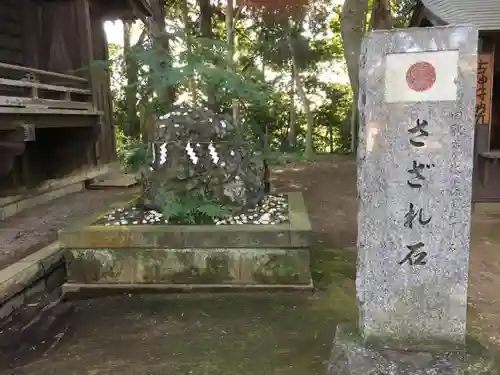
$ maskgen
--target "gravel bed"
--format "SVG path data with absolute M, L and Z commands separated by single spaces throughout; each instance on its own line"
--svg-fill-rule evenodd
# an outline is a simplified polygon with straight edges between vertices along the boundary
M 240 214 L 223 219 L 213 221 L 212 224 L 217 225 L 236 225 L 240 224 L 271 225 L 286 223 L 289 221 L 288 212 L 288 203 L 285 195 L 267 195 L 257 207 L 249 209 Z M 119 208 L 111 212 L 101 219 L 95 222 L 94 225 L 114 226 L 135 225 L 154 225 L 177 224 L 164 218 L 163 214 L 155 210 L 144 210 L 136 206 Z

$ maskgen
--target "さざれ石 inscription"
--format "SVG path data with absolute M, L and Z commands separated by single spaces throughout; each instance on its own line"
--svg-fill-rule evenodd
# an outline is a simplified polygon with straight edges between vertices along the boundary
M 426 263 L 427 252 L 423 251 L 425 245 L 422 241 L 406 246 L 409 251 L 403 259 L 397 263 L 400 265 L 407 263 L 411 266 L 425 265 Z M 430 169 L 434 167 L 434 164 L 424 164 L 413 160 L 411 169 L 406 171 L 412 175 L 407 181 L 407 184 L 412 188 L 422 188 L 422 182 L 426 180 L 426 178 L 422 172 L 426 169 Z M 415 218 L 421 226 L 425 226 L 429 224 L 433 216 L 426 217 L 422 208 L 416 209 L 414 204 L 410 201 L 409 205 L 409 209 L 405 215 L 404 220 L 404 227 L 412 230 Z M 415 138 L 424 138 L 429 136 L 429 132 L 425 129 L 429 124 L 427 120 L 423 120 L 417 119 L 414 127 L 408 129 L 408 133 L 415 136 L 410 138 L 409 143 L 416 148 L 424 147 L 426 143 Z
M 417 211 L 414 204 L 410 202 L 409 210 L 405 215 L 405 220 L 404 227 L 412 229 L 414 220 L 418 217 L 418 222 L 422 225 L 426 225 L 431 221 L 431 217 L 427 218 L 429 219 L 424 219 L 424 215 L 422 207 Z
M 414 134 L 418 133 L 415 138 L 421 137 L 425 137 L 429 136 L 429 134 L 425 129 L 425 128 L 428 124 L 427 120 L 420 121 L 420 119 L 417 119 L 415 127 L 409 129 L 408 131 L 410 134 Z M 422 147 L 426 144 L 422 141 L 416 140 L 414 138 L 410 138 L 410 144 L 416 147 Z
M 418 181 L 425 181 L 426 179 L 422 173 L 422 172 L 425 168 L 430 169 L 436 165 L 432 164 L 426 164 L 418 163 L 418 162 L 414 160 L 412 168 L 408 170 L 409 173 L 413 175 L 407 182 L 410 187 L 415 188 L 422 188 L 422 184 Z M 417 180 L 416 182 L 412 182 L 411 180 Z

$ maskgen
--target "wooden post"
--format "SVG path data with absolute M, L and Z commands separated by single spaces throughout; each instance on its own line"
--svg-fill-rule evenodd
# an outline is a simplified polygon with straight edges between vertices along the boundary
M 76 5 L 78 25 L 78 33 L 80 37 L 79 43 L 82 68 L 87 68 L 87 78 L 90 84 L 90 87 L 92 91 L 92 104 L 95 110 L 99 109 L 98 106 L 98 99 L 99 93 L 95 70 L 93 66 L 94 60 L 92 37 L 92 29 L 90 15 L 90 5 L 88 0 L 74 0 Z M 97 140 L 94 144 L 95 158 L 99 163 L 101 151 L 100 147 L 101 139 L 101 135 L 99 135 Z
M 101 154 L 101 162 L 106 163 L 116 160 L 116 149 L 114 132 L 112 103 L 110 87 L 111 85 L 109 72 L 104 69 L 99 69 L 96 73 L 95 79 L 98 83 L 98 103 L 99 109 L 103 111 L 103 115 L 101 119 L 101 145 L 102 149 Z M 99 13 L 94 10 L 90 13 L 92 31 L 94 58 L 101 60 L 108 61 L 108 55 L 105 31 Z
M 80 52 L 82 68 L 86 69 L 86 76 L 92 88 L 94 88 L 92 63 L 94 59 L 93 53 L 92 42 L 90 15 L 89 5 L 88 0 L 74 0 L 76 5 L 77 15 L 79 42 Z
M 28 188 L 32 187 L 34 178 L 33 177 L 31 173 L 31 169 L 29 155 L 29 151 L 27 146 L 27 149 L 21 155 L 21 170 L 22 182 L 24 186 Z
M 31 0 L 18 0 L 21 1 L 22 13 L 22 32 L 24 63 L 24 65 L 35 68 L 39 68 L 39 37 L 41 33 L 40 30 L 40 10 L 37 4 L 36 4 Z

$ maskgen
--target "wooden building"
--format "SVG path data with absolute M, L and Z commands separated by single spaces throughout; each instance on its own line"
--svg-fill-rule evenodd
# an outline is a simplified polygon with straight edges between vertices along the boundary
M 420 0 L 413 15 L 410 26 L 415 27 L 426 27 L 461 24 L 471 24 L 476 26 L 479 30 L 478 52 L 479 50 L 478 65 L 477 94 L 475 140 L 475 160 L 473 190 L 473 202 L 500 202 L 500 60 L 500 2 L 496 0 Z
M 107 60 L 107 45 L 103 24 L 104 20 L 133 16 L 138 9 L 148 16 L 150 12 L 148 0 L 0 0 L 0 197 L 10 196 L 41 185 L 44 181 L 58 179 L 78 171 L 96 168 L 116 160 L 113 127 L 109 76 L 103 65 L 95 62 Z

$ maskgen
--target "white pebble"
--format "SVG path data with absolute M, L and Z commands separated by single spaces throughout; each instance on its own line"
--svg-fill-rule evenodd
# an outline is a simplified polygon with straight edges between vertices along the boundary
M 270 214 L 268 213 L 266 213 L 262 215 L 260 219 L 262 220 L 269 221 L 270 219 Z

